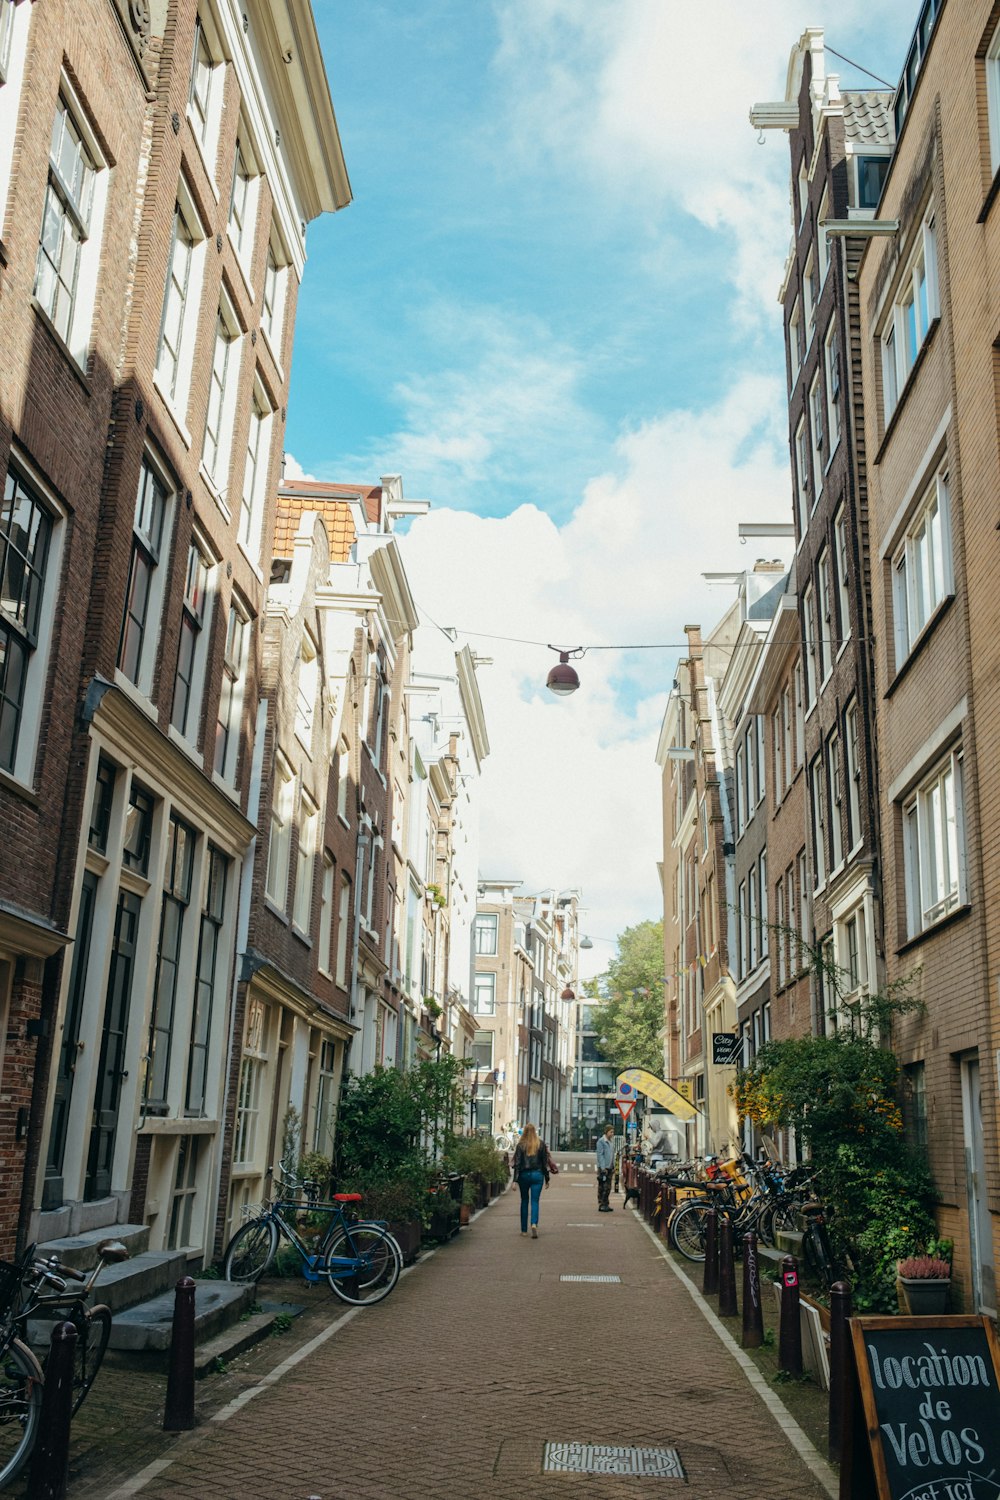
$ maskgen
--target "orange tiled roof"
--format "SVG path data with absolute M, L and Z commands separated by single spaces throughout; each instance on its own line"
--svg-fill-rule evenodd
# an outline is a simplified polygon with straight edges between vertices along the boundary
M 328 533 L 332 562 L 343 562 L 348 560 L 356 535 L 348 498 L 355 496 L 363 502 L 369 521 L 378 521 L 381 504 L 381 486 L 355 485 L 313 481 L 298 481 L 279 488 L 274 540 L 274 556 L 281 558 L 291 558 L 292 545 L 303 511 L 314 511 L 321 517 Z

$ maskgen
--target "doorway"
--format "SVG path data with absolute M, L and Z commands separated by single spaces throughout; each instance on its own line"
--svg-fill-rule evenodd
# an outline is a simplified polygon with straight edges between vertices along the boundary
M 997 1303 L 991 1217 L 988 1206 L 979 1056 L 972 1055 L 961 1059 L 963 1130 L 974 1310 L 994 1316 Z

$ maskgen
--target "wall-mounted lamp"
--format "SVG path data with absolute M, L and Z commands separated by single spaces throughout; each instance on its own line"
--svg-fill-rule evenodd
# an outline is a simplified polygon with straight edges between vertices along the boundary
M 552 667 L 547 677 L 546 685 L 550 691 L 559 696 L 568 696 L 575 692 L 580 686 L 578 674 L 570 664 L 570 659 L 579 657 L 584 654 L 583 648 L 564 649 L 549 645 L 549 649 L 559 653 L 559 663 Z

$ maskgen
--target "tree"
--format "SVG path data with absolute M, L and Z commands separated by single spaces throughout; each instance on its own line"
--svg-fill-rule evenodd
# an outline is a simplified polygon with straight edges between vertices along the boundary
M 597 1000 L 592 1024 L 598 1033 L 600 1053 L 616 1073 L 630 1067 L 644 1068 L 659 1076 L 663 1070 L 664 998 L 662 921 L 646 921 L 624 931 L 617 939 L 618 951 L 605 973 L 584 985 L 584 992 Z

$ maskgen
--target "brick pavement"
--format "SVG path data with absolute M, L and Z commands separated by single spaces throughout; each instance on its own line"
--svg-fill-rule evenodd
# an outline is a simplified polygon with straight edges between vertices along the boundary
M 384 1500 L 491 1495 L 500 1500 L 669 1496 L 673 1488 L 704 1500 L 811 1500 L 829 1493 L 811 1474 L 640 1222 L 629 1212 L 597 1215 L 593 1175 L 562 1172 L 543 1196 L 540 1239 L 520 1238 L 516 1192 L 502 1196 L 455 1240 L 406 1275 L 386 1302 L 346 1317 L 329 1337 L 329 1324 L 278 1378 L 249 1386 L 193 1433 L 175 1440 L 129 1482 L 76 1484 L 72 1500 L 208 1500 Z M 541 1473 L 545 1441 L 677 1448 L 688 1480 Z M 618 1274 L 622 1284 L 562 1283 L 560 1274 Z

